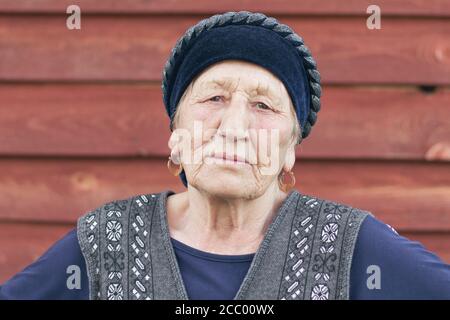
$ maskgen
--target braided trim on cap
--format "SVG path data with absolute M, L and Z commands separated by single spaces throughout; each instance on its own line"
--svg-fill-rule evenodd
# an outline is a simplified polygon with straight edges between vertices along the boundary
M 294 32 L 289 26 L 279 23 L 275 18 L 267 16 L 261 13 L 254 13 L 246 11 L 238 12 L 227 12 L 223 14 L 218 14 L 202 20 L 198 23 L 187 30 L 183 36 L 179 38 L 176 44 L 172 49 L 171 54 L 165 65 L 163 72 L 162 89 L 164 103 L 169 110 L 171 108 L 168 104 L 169 96 L 167 90 L 169 83 L 169 79 L 172 79 L 172 75 L 178 67 L 177 64 L 181 62 L 180 56 L 190 48 L 195 42 L 198 37 L 205 31 L 215 28 L 230 25 L 251 25 L 263 27 L 272 30 L 291 43 L 296 49 L 302 60 L 308 78 L 311 97 L 310 113 L 307 118 L 307 121 L 302 129 L 302 138 L 306 138 L 310 133 L 312 127 L 316 122 L 317 118 L 317 114 L 320 109 L 321 86 L 320 82 L 321 78 L 315 61 L 306 45 L 301 37 Z M 169 124 L 172 130 L 172 118 Z

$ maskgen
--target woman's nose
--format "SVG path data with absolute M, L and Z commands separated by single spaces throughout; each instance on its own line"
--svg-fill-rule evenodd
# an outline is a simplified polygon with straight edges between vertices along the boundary
M 219 136 L 225 140 L 231 142 L 247 141 L 249 137 L 248 132 L 246 129 L 240 128 L 219 128 L 218 133 Z
M 248 108 L 248 103 L 245 98 L 234 98 L 227 107 L 227 109 L 223 112 L 220 124 L 218 131 L 219 136 L 226 138 L 233 141 L 242 140 L 248 140 L 248 132 L 250 120 L 250 116 Z

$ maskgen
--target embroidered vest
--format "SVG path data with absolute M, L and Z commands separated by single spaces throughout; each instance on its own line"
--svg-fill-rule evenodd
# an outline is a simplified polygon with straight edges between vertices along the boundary
M 342 204 L 302 194 L 294 189 L 282 203 L 270 225 L 255 255 L 247 273 L 234 299 L 239 300 L 259 300 L 278 299 L 285 300 L 312 299 L 316 300 L 337 299 L 349 299 L 350 271 L 354 247 L 361 223 L 370 212 L 358 209 Z M 89 281 L 90 299 L 180 299 L 185 300 L 189 299 L 183 282 L 170 237 L 166 213 L 166 199 L 175 192 L 168 190 L 160 193 L 134 196 L 127 199 L 112 201 L 78 218 L 77 233 L 79 243 L 86 262 Z

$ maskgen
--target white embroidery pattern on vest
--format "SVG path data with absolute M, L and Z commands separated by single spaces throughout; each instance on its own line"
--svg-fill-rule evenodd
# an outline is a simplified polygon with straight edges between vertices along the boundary
M 290 245 L 290 251 L 287 257 L 286 265 L 283 277 L 283 282 L 281 286 L 284 290 L 281 300 L 303 299 L 303 296 L 306 279 L 305 274 L 308 268 L 310 257 L 310 247 L 311 247 L 314 235 L 312 232 L 317 221 L 318 216 L 316 207 L 320 207 L 319 203 L 316 199 L 303 195 L 300 200 L 300 206 L 304 208 L 305 215 L 297 214 L 294 218 L 293 226 L 294 230 L 291 234 Z
M 130 276 L 130 287 L 134 287 L 131 291 L 133 295 L 132 299 L 143 300 L 150 300 L 151 298 L 147 289 L 150 284 L 151 258 L 148 252 L 150 249 L 147 245 L 149 242 L 149 233 L 147 230 L 149 223 L 146 209 L 149 202 L 147 195 L 142 195 L 136 198 L 132 204 L 132 209 L 130 212 L 132 223 L 130 229 L 130 239 L 131 243 L 130 256 L 130 261 L 132 261 L 133 265 L 131 269 L 132 273 Z
M 319 262 L 314 264 L 312 270 L 316 272 L 313 280 L 318 281 L 322 279 L 322 282 L 315 285 L 311 292 L 311 300 L 328 300 L 329 298 L 330 290 L 327 284 L 331 277 L 331 273 L 336 271 L 336 267 L 334 263 L 337 259 L 337 254 L 333 252 L 335 248 L 334 243 L 338 237 L 339 227 L 339 222 L 343 214 L 348 213 L 348 209 L 340 205 L 327 203 L 325 204 L 324 213 L 327 213 L 326 218 L 326 222 L 321 231 L 321 239 L 322 243 L 319 250 L 319 253 L 315 255 L 314 260 Z
M 111 220 L 106 223 L 106 238 L 108 242 L 107 246 L 107 250 L 104 257 L 107 262 L 105 263 L 105 267 L 108 271 L 108 279 L 112 281 L 108 286 L 107 294 L 108 300 L 123 300 L 124 292 L 121 282 L 122 276 L 122 271 L 124 268 L 124 261 L 125 255 L 122 249 L 120 242 L 122 235 L 122 223 L 118 220 Z M 117 219 L 121 218 L 122 214 L 119 210 L 111 210 L 107 213 L 107 217 L 113 219 Z

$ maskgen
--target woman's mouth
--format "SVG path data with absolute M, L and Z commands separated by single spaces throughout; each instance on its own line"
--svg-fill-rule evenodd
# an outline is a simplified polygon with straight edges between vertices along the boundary
M 228 154 L 224 152 L 220 152 L 222 153 L 214 153 L 206 157 L 214 159 L 213 163 L 230 164 L 245 164 L 249 165 L 250 164 L 248 160 L 244 157 L 234 154 Z

